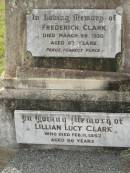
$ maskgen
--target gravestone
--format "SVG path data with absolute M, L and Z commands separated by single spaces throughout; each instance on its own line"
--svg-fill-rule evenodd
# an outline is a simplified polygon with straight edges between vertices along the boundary
M 130 86 L 129 82 L 130 74 L 130 13 L 129 9 L 130 5 L 129 0 L 109 0 L 109 4 L 107 0 L 79 0 L 65 0 L 52 1 L 32 0 L 14 1 L 6 0 L 6 65 L 5 74 L 3 78 L 3 88 L 0 95 L 1 108 L 0 119 L 0 145 L 12 147 L 25 147 L 25 144 L 30 147 L 43 148 L 61 148 L 66 149 L 90 146 L 125 147 L 130 147 L 130 140 L 129 136 L 130 128 L 130 92 L 129 94 Z

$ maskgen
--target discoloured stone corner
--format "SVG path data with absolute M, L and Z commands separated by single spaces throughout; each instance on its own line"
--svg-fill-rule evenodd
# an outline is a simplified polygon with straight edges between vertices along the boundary
M 0 172 L 3 168 L 4 170 L 4 167 L 8 164 L 9 160 L 13 158 L 15 156 L 15 152 L 17 151 L 8 148 L 0 147 Z
M 11 148 L 12 147 L 16 146 L 15 137 L 15 132 L 13 118 L 13 112 L 10 112 L 8 106 L 7 107 L 3 100 L 0 100 L 0 146 L 9 147 Z

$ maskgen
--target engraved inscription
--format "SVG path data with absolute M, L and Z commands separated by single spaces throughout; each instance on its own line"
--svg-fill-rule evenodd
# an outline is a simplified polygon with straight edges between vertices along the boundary
M 130 115 L 126 113 L 99 113 L 77 112 L 69 112 L 37 111 L 28 111 L 21 110 L 15 112 L 15 118 L 16 138 L 18 143 L 37 144 L 45 144 L 60 145 L 95 146 L 100 146 L 123 147 L 130 147 L 130 136 L 129 138 L 130 130 L 130 125 L 129 127 L 130 119 Z
M 101 58 L 115 58 L 117 53 L 121 52 L 121 30 L 122 16 L 115 11 L 117 10 L 109 9 L 105 10 L 91 9 L 34 9 L 30 15 L 27 15 L 27 50 L 31 52 L 33 56 L 40 57 L 89 57 L 94 58 L 92 57 Z

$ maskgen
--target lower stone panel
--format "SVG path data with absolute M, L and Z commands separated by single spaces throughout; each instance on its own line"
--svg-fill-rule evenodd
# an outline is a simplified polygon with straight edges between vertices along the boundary
M 26 148 L 26 147 L 39 149 L 52 148 L 73 149 L 77 148 L 77 147 L 57 146 L 58 145 L 49 146 L 51 145 L 37 145 L 20 145 L 16 142 L 16 138 L 14 118 L 14 111 L 17 110 L 27 110 L 56 111 L 60 111 L 83 112 L 97 112 L 120 113 L 129 113 L 130 111 L 130 93 L 128 92 L 105 91 L 77 91 L 55 90 L 50 90 L 28 89 L 3 89 L 0 93 L 0 104 L 1 108 L 0 115 L 0 146 L 6 146 L 15 148 L 22 147 Z M 82 147 L 78 147 L 78 148 L 83 149 L 82 148 Z

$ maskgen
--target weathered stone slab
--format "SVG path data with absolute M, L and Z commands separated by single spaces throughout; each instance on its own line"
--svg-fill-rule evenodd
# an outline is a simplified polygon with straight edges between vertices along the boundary
M 122 18 L 121 14 L 117 14 L 117 10 L 111 9 L 69 9 L 34 9 L 30 15 L 27 15 L 27 50 L 31 52 L 33 56 L 40 57 L 86 57 L 95 58 L 93 57 L 100 58 L 115 58 L 117 53 L 121 52 L 121 28 Z
M 130 115 L 127 113 L 99 113 L 77 112 L 63 112 L 37 111 L 33 111 L 15 110 L 15 118 L 16 138 L 18 143 L 37 144 L 41 144 L 64 145 L 87 146 L 100 146 L 123 147 L 130 147 L 130 125 L 129 127 L 130 121 Z

